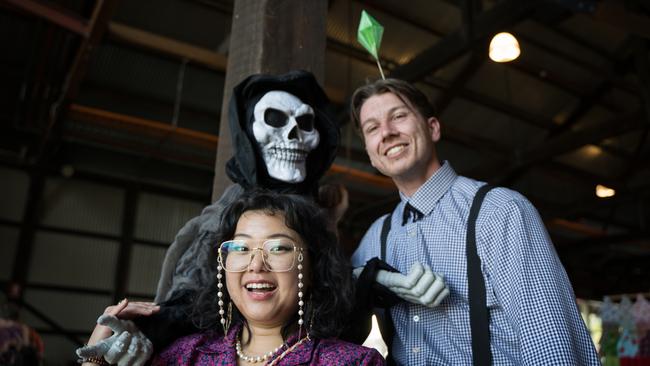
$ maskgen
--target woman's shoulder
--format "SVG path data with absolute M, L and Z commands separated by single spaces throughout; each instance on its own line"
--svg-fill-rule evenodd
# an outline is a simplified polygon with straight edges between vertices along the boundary
M 223 338 L 210 331 L 206 332 L 203 332 L 191 334 L 180 338 L 175 341 L 156 356 L 152 365 L 167 365 L 169 360 L 174 360 L 177 362 L 181 360 L 185 357 L 189 357 L 193 355 L 198 351 L 214 348 L 219 346 Z
M 319 340 L 315 355 L 319 358 L 320 364 L 327 365 L 347 365 L 351 364 L 358 365 L 384 365 L 384 359 L 376 349 L 363 346 L 348 342 L 335 338 L 328 338 Z

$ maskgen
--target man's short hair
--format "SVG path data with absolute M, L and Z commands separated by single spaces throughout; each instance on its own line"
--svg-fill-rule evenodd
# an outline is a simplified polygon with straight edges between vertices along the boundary
M 409 108 L 413 108 L 426 119 L 436 116 L 436 110 L 425 94 L 418 89 L 412 84 L 402 80 L 389 78 L 384 80 L 380 79 L 373 82 L 357 88 L 353 94 L 351 101 L 351 116 L 357 130 L 361 131 L 360 111 L 362 106 L 366 100 L 373 96 L 390 92 L 394 94 L 404 102 Z

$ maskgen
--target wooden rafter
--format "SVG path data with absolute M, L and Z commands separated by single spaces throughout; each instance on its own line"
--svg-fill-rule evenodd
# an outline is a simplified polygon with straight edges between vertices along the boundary
M 89 21 L 80 15 L 70 11 L 52 2 L 47 2 L 36 0 L 0 0 L 0 2 L 21 10 L 33 15 L 47 20 L 50 22 L 86 38 L 90 35 Z

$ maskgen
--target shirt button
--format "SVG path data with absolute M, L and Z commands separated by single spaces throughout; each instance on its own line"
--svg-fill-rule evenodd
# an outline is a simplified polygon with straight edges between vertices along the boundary
M 411 237 L 415 237 L 416 235 L 416 234 L 415 230 L 410 230 L 408 233 L 409 236 Z
M 419 347 L 413 347 L 412 351 L 414 352 L 412 353 L 417 353 L 421 350 L 420 349 Z
M 418 315 L 414 315 L 416 316 L 413 316 L 413 321 L 415 322 L 419 322 L 420 318 Z

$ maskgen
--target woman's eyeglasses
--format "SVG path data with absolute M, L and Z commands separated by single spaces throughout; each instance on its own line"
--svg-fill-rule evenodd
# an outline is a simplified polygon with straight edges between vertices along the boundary
M 261 247 L 254 247 L 248 242 L 244 240 L 231 240 L 223 242 L 219 248 L 219 255 L 218 260 L 222 267 L 228 272 L 242 272 L 247 270 L 256 253 L 260 252 L 265 269 L 274 272 L 286 272 L 292 270 L 295 264 L 297 257 L 302 260 L 302 248 L 297 248 L 294 243 L 285 239 L 272 239 L 264 242 Z

